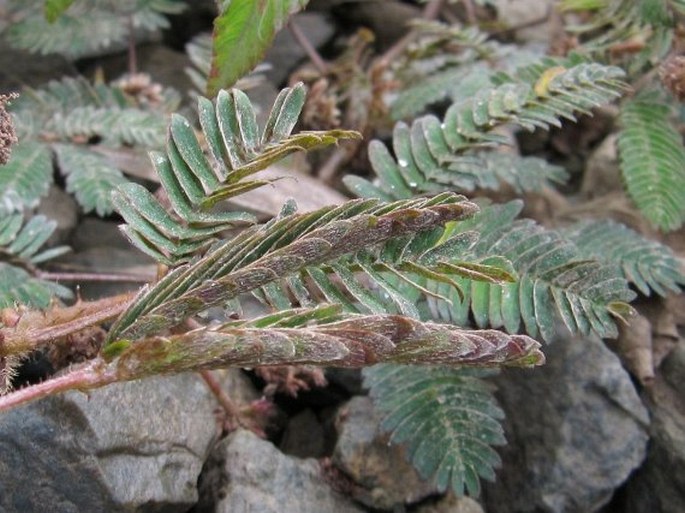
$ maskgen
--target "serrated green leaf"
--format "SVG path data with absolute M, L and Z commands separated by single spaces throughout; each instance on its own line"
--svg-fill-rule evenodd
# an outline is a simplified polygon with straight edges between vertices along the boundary
M 209 97 L 215 96 L 220 89 L 230 87 L 242 76 L 251 70 L 262 58 L 277 32 L 287 21 L 288 17 L 306 6 L 309 0 L 232 0 L 214 21 L 212 65 L 207 85 Z

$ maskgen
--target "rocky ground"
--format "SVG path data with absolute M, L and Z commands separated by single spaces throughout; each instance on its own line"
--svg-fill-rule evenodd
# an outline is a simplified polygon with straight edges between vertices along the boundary
M 502 464 L 494 483 L 487 483 L 481 496 L 474 499 L 441 494 L 418 476 L 405 460 L 402 447 L 387 444 L 357 371 L 326 370 L 328 386 L 300 392 L 296 398 L 275 394 L 276 412 L 265 439 L 243 429 L 223 434 L 215 399 L 198 375 L 190 374 L 115 385 L 85 395 L 74 392 L 36 402 L 0 416 L 0 513 L 164 512 L 221 513 L 257 512 L 346 513 L 360 512 L 487 513 L 681 513 L 685 511 L 685 352 L 683 341 L 683 297 L 648 303 L 641 332 L 670 347 L 650 386 L 644 386 L 627 371 L 618 356 L 602 340 L 562 338 L 545 347 L 547 365 L 536 370 L 509 370 L 496 377 L 497 397 L 506 413 L 505 429 L 508 444 L 500 449 Z M 41 210 L 61 223 L 58 237 L 75 248 L 68 261 L 87 270 L 153 273 L 155 268 L 121 238 L 114 221 L 81 216 L 71 198 L 55 188 Z M 362 22 L 377 31 L 379 44 L 388 45 L 402 34 L 389 18 L 406 19 L 417 11 L 406 3 L 380 12 L 373 2 L 339 5 L 343 2 L 312 1 L 311 10 L 295 18 L 312 43 L 325 51 L 345 31 Z M 196 2 L 195 8 L 174 22 L 175 34 L 141 45 L 139 66 L 159 81 L 187 92 L 191 84 L 180 70 L 189 65 L 181 44 L 208 24 L 212 2 Z M 287 181 L 245 200 L 271 216 L 286 197 L 295 196 L 303 211 L 344 199 L 342 193 L 308 176 L 294 186 Z M 35 59 L 4 47 L 0 49 L 0 70 L 14 70 L 0 77 L 3 92 L 19 80 L 32 86 L 75 71 L 74 65 L 57 58 Z M 272 65 L 267 82 L 250 94 L 265 107 L 270 104 L 277 91 L 306 56 L 287 31 L 281 34 L 267 58 Z M 221 372 L 221 381 L 231 398 L 246 403 L 261 398 L 264 383 L 251 372 L 234 369 Z M 544 2 L 498 1 L 513 25 L 525 23 Z M 77 65 L 87 75 L 99 66 L 111 77 L 122 71 L 125 60 L 121 54 L 87 59 Z M 616 158 L 598 145 L 587 164 L 604 177 L 616 166 Z M 88 299 L 122 290 L 121 285 L 84 285 L 80 293 Z M 547 40 L 541 29 L 519 35 L 534 43 Z M 682 233 L 672 239 L 682 248 Z M 516 3 L 533 7 L 515 9 Z

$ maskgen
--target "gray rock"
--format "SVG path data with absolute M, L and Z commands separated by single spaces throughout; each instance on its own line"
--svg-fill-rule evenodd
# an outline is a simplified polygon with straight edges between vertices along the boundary
M 678 347 L 665 360 L 648 397 L 648 405 L 652 414 L 651 433 L 652 437 L 646 462 L 627 486 L 627 496 L 626 513 L 682 513 L 685 509 L 685 401 L 683 394 L 685 375 L 685 346 L 681 341 Z
M 325 435 L 323 426 L 314 412 L 310 409 L 305 409 L 290 419 L 287 425 L 280 444 L 280 449 L 286 454 L 302 458 L 310 457 L 319 458 L 325 456 Z
M 596 339 L 561 339 L 545 347 L 547 365 L 533 370 L 506 371 L 497 379 L 499 399 L 506 413 L 505 429 L 508 445 L 502 448 L 503 468 L 498 473 L 496 482 L 485 486 L 485 507 L 489 513 L 504 513 L 526 511 L 557 513 L 590 513 L 596 511 L 611 498 L 613 492 L 644 459 L 647 441 L 648 415 L 619 359 Z
M 42 199 L 36 213 L 41 214 L 52 220 L 56 221 L 57 225 L 55 230 L 47 243 L 48 246 L 65 244 L 70 235 L 77 225 L 79 208 L 72 196 L 68 194 L 58 187 L 54 185 L 50 187 L 47 197 Z
M 363 510 L 335 491 L 326 483 L 319 463 L 313 459 L 302 460 L 284 455 L 269 442 L 259 438 L 250 432 L 242 430 L 230 435 L 214 448 L 201 481 L 201 493 L 204 499 L 195 511 L 199 513 L 276 513 L 287 512 L 310 513 L 359 513 Z
M 340 408 L 336 420 L 339 436 L 332 459 L 334 465 L 340 469 L 359 486 L 354 492 L 356 499 L 372 507 L 380 509 L 390 509 L 408 503 L 414 503 L 436 492 L 436 487 L 422 479 L 406 459 L 404 449 L 398 445 L 390 445 L 387 436 L 379 431 L 379 419 L 375 412 L 370 398 L 358 396 L 352 399 Z
M 513 28 L 521 26 L 541 20 L 541 22 L 534 25 L 517 30 L 516 35 L 520 41 L 531 41 L 547 44 L 551 38 L 551 31 L 553 28 L 549 21 L 549 17 L 546 21 L 545 16 L 555 8 L 556 0 L 495 0 L 494 2 L 498 15 L 498 20 L 503 23 L 508 27 Z
M 117 384 L 86 394 L 73 392 L 39 401 L 0 416 L 0 508 L 3 513 L 42 513 L 48 511 L 56 513 L 127 512 L 186 512 L 198 499 L 197 482 L 203 463 L 217 435 L 217 424 L 214 413 L 216 401 L 197 374 L 186 374 Z
M 271 65 L 271 69 L 265 74 L 271 83 L 280 86 L 299 63 L 306 58 L 306 53 L 292 35 L 290 31 L 286 28 L 277 33 L 273 42 L 265 57 L 265 61 Z M 334 28 L 325 15 L 321 13 L 304 12 L 296 14 L 292 19 L 309 41 L 314 48 L 320 48 L 334 35 Z
M 593 198 L 615 191 L 621 187 L 620 169 L 618 158 L 616 143 L 617 136 L 613 134 L 606 137 L 587 159 L 586 166 L 581 187 L 581 192 L 588 197 Z
M 458 497 L 451 493 L 446 496 L 433 503 L 422 505 L 416 509 L 416 513 L 485 513 L 482 507 L 478 502 L 471 498 L 466 496 Z

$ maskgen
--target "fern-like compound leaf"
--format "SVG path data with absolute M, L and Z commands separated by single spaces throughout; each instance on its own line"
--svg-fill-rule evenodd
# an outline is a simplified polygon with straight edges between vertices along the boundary
M 90 140 L 100 145 L 115 147 L 125 146 L 161 147 L 164 143 L 166 116 L 159 110 L 145 110 L 135 107 L 120 87 L 101 84 L 93 85 L 82 79 L 66 78 L 60 81 L 53 81 L 38 90 L 26 89 L 10 108 L 18 135 L 22 141 L 13 152 L 13 160 L 0 169 L 0 184 L 5 185 L 7 191 L 2 199 L 7 211 L 35 205 L 51 184 L 53 170 L 51 153 L 54 152 L 59 169 L 66 178 L 67 190 L 73 193 L 86 212 L 95 211 L 102 216 L 112 212 L 111 192 L 118 186 L 126 182 L 121 172 L 108 163 L 106 159 L 90 149 Z
M 268 183 L 264 180 L 243 180 L 291 153 L 332 144 L 343 138 L 358 137 L 355 132 L 336 130 L 324 132 L 306 132 L 290 135 L 304 103 L 305 92 L 302 83 L 281 92 L 275 102 L 263 131 L 258 128 L 254 109 L 246 95 L 237 90 L 219 92 L 215 104 L 205 98 L 199 98 L 199 118 L 208 152 L 203 151 L 202 146 L 189 122 L 181 116 L 173 115 L 169 126 L 165 153 L 153 153 L 151 158 L 175 215 L 181 222 L 168 213 L 144 187 L 133 183 L 120 187 L 113 197 L 114 204 L 127 223 L 121 229 L 133 244 L 162 263 L 173 266 L 189 260 L 194 254 L 214 241 L 216 234 L 236 224 L 253 222 L 255 217 L 243 212 L 215 212 L 211 209 L 217 202 Z
M 287 21 L 288 17 L 306 6 L 309 0 L 265 0 L 257 2 L 250 0 L 232 0 L 223 10 L 214 23 L 214 47 L 211 71 L 209 76 L 207 93 L 211 98 L 221 89 L 233 86 L 238 79 L 250 71 L 262 58 L 272 41 L 276 33 Z
M 72 291 L 56 283 L 34 277 L 24 269 L 10 265 L 4 262 L 0 262 L 0 308 L 14 307 L 18 304 L 38 308 L 47 308 L 55 297 L 67 299 L 72 297 Z
M 22 214 L 13 214 L 0 217 L 0 308 L 12 307 L 18 304 L 42 308 L 47 307 L 54 296 L 65 298 L 71 297 L 71 290 L 35 276 L 35 265 L 65 253 L 70 249 L 64 246 L 41 250 L 56 228 L 56 222 L 39 215 L 33 217 L 24 225 Z
M 29 208 L 35 207 L 41 198 L 47 194 L 50 185 L 53 181 L 53 167 L 49 149 L 42 144 L 30 141 L 19 143 L 13 147 L 10 160 L 5 164 L 0 166 L 0 214 L 14 212 Z
M 58 81 L 52 81 L 40 89 L 26 89 L 10 107 L 18 137 L 22 140 L 31 138 L 49 141 L 61 140 L 67 142 L 97 138 L 112 146 L 118 146 L 122 144 L 160 147 L 164 141 L 166 115 L 158 110 L 143 110 L 136 107 L 120 87 L 102 84 L 91 84 L 83 78 L 72 78 L 68 77 Z
M 531 130 L 561 125 L 560 119 L 575 120 L 575 112 L 589 113 L 590 109 L 618 97 L 625 86 L 621 79 L 624 74 L 619 68 L 591 63 L 582 63 L 568 68 L 527 69 L 529 77 L 501 75 L 498 80 L 502 85 L 479 91 L 474 97 L 449 107 L 442 122 L 434 116 L 425 116 L 414 121 L 410 127 L 402 123 L 397 123 L 393 136 L 394 158 L 380 142 L 372 142 L 368 148 L 371 164 L 378 177 L 378 186 L 374 188 L 359 178 L 347 178 L 347 185 L 359 194 L 395 199 L 411 197 L 415 192 L 432 192 L 456 186 L 464 191 L 478 186 L 492 187 L 501 180 L 523 190 L 539 187 L 548 181 L 559 182 L 564 180 L 566 174 L 561 169 L 531 158 L 511 159 L 513 165 L 505 164 L 504 157 L 488 154 L 469 154 L 476 148 L 507 142 L 492 131 L 494 127 L 508 123 L 516 124 Z M 539 80 L 546 71 L 549 76 L 544 77 L 544 87 Z M 534 174 L 542 170 L 542 176 Z
M 320 276 L 324 265 L 335 265 L 337 260 L 349 255 L 356 255 L 375 248 L 383 248 L 394 241 L 402 241 L 408 253 L 412 251 L 412 237 L 418 243 L 422 233 L 428 235 L 447 222 L 469 216 L 477 210 L 476 206 L 457 195 L 446 193 L 435 198 L 408 200 L 387 204 L 375 200 L 353 201 L 337 207 L 331 207 L 300 215 L 288 213 L 262 226 L 247 229 L 231 240 L 219 242 L 201 258 L 173 270 L 152 288 L 144 290 L 110 330 L 110 340 L 117 338 L 135 339 L 164 327 L 176 324 L 188 316 L 237 297 L 241 293 L 252 292 L 302 272 L 313 270 L 311 276 Z M 360 269 L 373 276 L 376 272 L 373 266 L 365 265 L 363 256 L 357 260 Z M 430 267 L 430 260 L 423 260 L 425 267 Z M 418 249 L 425 246 L 417 243 Z
M 68 251 L 66 245 L 39 252 L 41 248 L 50 237 L 58 225 L 54 220 L 49 220 L 41 215 L 32 217 L 27 223 L 23 225 L 23 216 L 19 214 L 5 216 L 0 219 L 0 253 L 4 260 L 22 260 L 32 264 L 36 264 L 55 257 Z
M 635 285 L 639 291 L 649 296 L 652 290 L 664 297 L 670 292 L 679 293 L 685 282 L 682 265 L 669 247 L 647 238 L 619 223 L 610 220 L 581 222 L 562 231 L 563 235 L 574 242 L 584 256 L 601 260 L 609 264 L 613 263 L 619 266 L 626 280 Z
M 669 119 L 670 109 L 654 94 L 643 94 L 625 103 L 621 108 L 620 121 L 622 128 L 617 141 L 623 179 L 628 193 L 645 216 L 653 225 L 664 231 L 676 230 L 685 220 L 685 151 L 680 133 L 672 126 Z
M 66 177 L 66 190 L 74 194 L 76 199 L 85 212 L 95 211 L 100 216 L 109 215 L 113 210 L 113 205 L 111 199 L 112 190 L 128 182 L 120 171 L 108 164 L 105 158 L 87 149 L 76 146 L 56 143 L 53 147 L 59 165 Z
M 34 53 L 51 54 L 57 53 L 73 58 L 100 51 L 114 44 L 122 44 L 128 35 L 127 20 L 137 29 L 150 31 L 169 26 L 164 14 L 179 13 L 185 6 L 183 2 L 171 0 L 138 0 L 134 2 L 112 2 L 108 0 L 74 0 L 70 2 L 54 0 L 11 0 L 8 7 L 14 19 L 19 20 L 11 25 L 7 31 L 8 40 L 12 46 L 30 51 Z
M 455 277 L 463 291 L 463 299 L 442 284 L 428 282 L 427 287 L 436 292 L 436 297 L 428 297 L 429 306 L 434 317 L 460 325 L 468 325 L 470 313 L 478 327 L 502 327 L 511 333 L 517 332 L 523 327 L 528 334 L 551 340 L 557 331 L 557 318 L 572 332 L 586 335 L 593 333 L 601 337 L 614 337 L 618 334 L 613 317 L 622 317 L 631 308 L 626 304 L 635 297 L 622 273 L 615 265 L 605 264 L 597 260 L 588 260 L 578 248 L 555 231 L 545 229 L 530 220 L 514 220 L 521 208 L 521 202 L 512 202 L 506 205 L 486 207 L 480 214 L 453 226 L 455 231 L 477 231 L 482 235 L 471 250 L 477 255 L 500 255 L 510 260 L 520 279 L 512 284 L 495 284 Z M 439 298 L 446 297 L 451 300 L 451 304 Z
M 567 26 L 567 30 L 587 37 L 582 46 L 599 56 L 611 52 L 612 47 L 619 47 L 622 43 L 639 40 L 642 48 L 638 53 L 626 52 L 629 57 L 627 65 L 630 72 L 640 72 L 644 67 L 657 65 L 671 49 L 674 35 L 675 19 L 669 7 L 678 10 L 680 1 L 646 0 L 635 2 L 628 2 L 620 0 L 612 0 L 589 2 L 581 0 L 563 0 L 560 7 L 564 10 L 571 10 L 595 11 L 586 23 Z
M 431 480 L 440 492 L 451 488 L 459 497 L 466 491 L 471 495 L 479 495 L 481 478 L 494 480 L 494 468 L 500 465 L 500 457 L 492 447 L 506 443 L 500 421 L 505 414 L 497 405 L 490 386 L 480 378 L 484 372 L 463 369 L 459 370 L 442 367 L 401 366 L 384 364 L 364 369 L 364 381 L 382 418 L 381 429 L 391 432 L 391 442 L 405 444 L 407 457 L 423 478 Z

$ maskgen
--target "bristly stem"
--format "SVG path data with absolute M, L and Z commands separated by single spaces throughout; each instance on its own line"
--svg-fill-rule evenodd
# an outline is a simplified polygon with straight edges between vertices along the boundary
M 114 319 L 129 306 L 135 295 L 134 293 L 127 293 L 95 301 L 80 301 L 69 307 L 56 307 L 44 312 L 31 311 L 27 312 L 15 311 L 16 322 L 9 324 L 5 323 L 0 332 L 3 342 L 1 356 L 8 356 L 14 354 L 23 354 L 46 345 L 53 341 L 92 326 Z
M 25 387 L 0 397 L 0 412 L 55 394 L 71 390 L 86 390 L 101 387 L 116 382 L 116 376 L 112 370 L 108 370 L 101 359 L 96 359 L 88 362 L 79 367 L 70 369 L 66 374 L 51 378 L 43 382 Z

